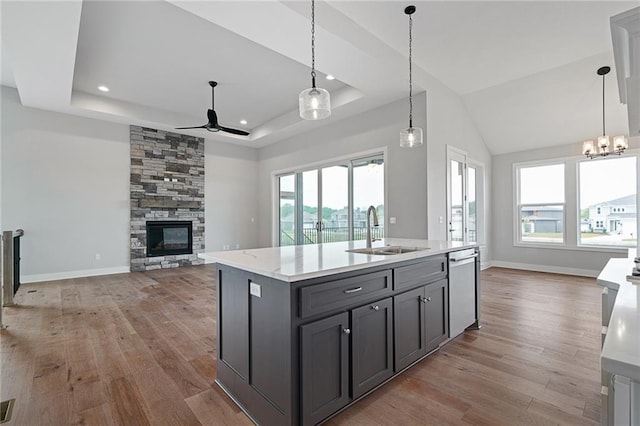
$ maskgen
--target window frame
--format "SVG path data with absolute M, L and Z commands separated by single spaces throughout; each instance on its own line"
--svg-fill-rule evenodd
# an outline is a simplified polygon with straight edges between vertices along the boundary
M 525 162 L 512 162 L 512 238 L 514 247 L 533 248 L 540 248 L 607 253 L 618 255 L 626 255 L 630 247 L 597 245 L 579 245 L 580 233 L 579 170 L 579 163 L 583 161 L 606 161 L 607 159 L 588 160 L 581 156 L 564 157 Z M 565 223 L 563 228 L 564 234 L 564 244 L 550 243 L 520 242 L 519 238 L 521 233 L 519 215 L 519 167 L 526 167 L 550 165 L 560 163 L 565 165 L 565 200 L 564 217 Z M 640 149 L 628 149 L 622 156 L 634 156 L 636 160 L 636 176 L 640 178 Z M 640 229 L 640 209 L 636 208 L 637 229 Z M 637 200 L 640 200 L 640 179 L 637 179 L 638 183 L 636 188 Z M 567 217 L 573 217 L 572 223 L 567 222 Z
M 626 246 L 614 245 L 605 245 L 585 244 L 581 242 L 581 234 L 580 227 L 581 223 L 580 206 L 580 164 L 596 161 L 606 161 L 612 159 L 635 157 L 636 163 L 636 230 L 640 234 L 640 210 L 639 206 L 640 194 L 640 150 L 627 150 L 623 155 L 619 156 L 593 159 L 587 159 L 580 157 L 575 157 L 576 169 L 576 176 L 575 195 L 577 216 L 576 214 L 577 230 L 575 240 L 576 249 L 594 251 L 604 251 L 621 252 L 626 253 L 628 249 L 637 247 L 637 245 Z M 604 221 L 595 221 L 600 223 L 600 227 L 596 226 L 598 230 L 604 228 Z M 601 214 L 601 206 L 597 207 L 598 214 Z M 624 209 L 618 208 L 618 212 L 624 212 Z M 636 235 L 636 239 L 640 237 L 640 235 Z
M 512 216 L 513 220 L 513 230 L 514 246 L 524 247 L 551 248 L 556 248 L 567 247 L 568 236 L 567 233 L 567 165 L 565 159 L 551 159 L 538 161 L 518 163 L 513 163 L 514 200 L 513 204 L 514 208 Z M 564 176 L 563 182 L 564 186 L 564 200 L 561 204 L 557 202 L 521 204 L 521 199 L 520 170 L 523 168 L 528 168 L 548 166 L 554 165 L 562 165 Z M 523 206 L 562 206 L 563 213 L 562 218 L 563 222 L 562 241 L 557 243 L 553 242 L 544 242 L 526 241 L 522 240 L 522 223 L 521 214 Z

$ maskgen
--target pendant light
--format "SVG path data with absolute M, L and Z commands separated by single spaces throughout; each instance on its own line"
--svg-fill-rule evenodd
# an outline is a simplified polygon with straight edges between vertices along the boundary
M 299 95 L 299 111 L 300 117 L 306 120 L 318 120 L 326 118 L 331 115 L 330 96 L 329 92 L 324 89 L 316 87 L 315 60 L 315 0 L 311 1 L 311 42 L 312 64 L 311 72 L 312 82 L 312 87 L 302 91 Z
M 400 132 L 400 146 L 410 148 L 423 145 L 423 130 L 418 127 L 413 127 L 412 117 L 413 118 L 412 112 L 413 108 L 412 97 L 412 25 L 413 27 L 412 16 L 416 9 L 415 5 L 405 7 L 404 11 L 409 17 L 409 127 Z
M 597 145 L 595 146 L 592 140 L 583 142 L 583 154 L 590 159 L 597 157 L 605 157 L 611 154 L 621 155 L 628 147 L 627 138 L 623 135 L 613 136 L 613 152 L 611 152 L 609 147 L 610 143 L 610 139 L 605 130 L 605 75 L 610 72 L 610 66 L 603 66 L 596 71 L 598 75 L 602 76 L 602 136 L 597 136 Z

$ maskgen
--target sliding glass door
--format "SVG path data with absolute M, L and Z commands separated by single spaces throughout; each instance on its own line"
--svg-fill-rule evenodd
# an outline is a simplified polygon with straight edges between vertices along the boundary
M 380 225 L 372 230 L 374 238 L 382 238 L 384 234 L 384 161 L 381 155 L 344 161 L 317 168 L 292 172 L 277 177 L 279 199 L 278 244 L 282 246 L 287 245 L 324 243 L 366 238 L 366 211 L 370 205 L 375 205 Z

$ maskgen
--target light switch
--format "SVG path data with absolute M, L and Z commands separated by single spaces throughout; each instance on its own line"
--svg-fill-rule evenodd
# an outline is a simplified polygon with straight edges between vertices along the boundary
M 261 286 L 258 284 L 254 282 L 250 282 L 250 293 L 251 295 L 256 297 L 261 298 Z

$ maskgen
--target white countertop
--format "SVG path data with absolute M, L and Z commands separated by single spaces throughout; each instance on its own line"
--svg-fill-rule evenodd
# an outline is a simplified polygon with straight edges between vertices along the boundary
M 430 240 L 386 238 L 373 243 L 373 248 L 381 247 L 389 245 L 396 246 L 425 248 L 425 250 L 393 255 L 371 255 L 346 252 L 345 250 L 363 248 L 367 245 L 364 240 L 320 244 L 226 251 L 199 253 L 200 258 L 288 282 L 292 282 L 325 276 L 430 256 L 467 248 L 476 247 L 476 243 L 455 242 Z
M 633 265 L 633 258 L 614 258 L 609 260 L 607 264 L 598 277 L 597 281 L 599 285 L 618 290 L 601 355 L 602 369 L 608 372 L 627 377 L 640 381 L 640 285 L 629 282 L 626 278 L 631 272 Z

